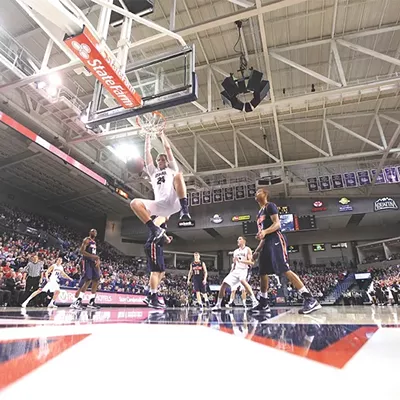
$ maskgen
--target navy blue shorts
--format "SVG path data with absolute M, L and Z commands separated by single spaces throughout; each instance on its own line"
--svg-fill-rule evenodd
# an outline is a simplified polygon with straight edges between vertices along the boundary
M 193 285 L 195 293 L 196 292 L 206 293 L 206 285 L 204 285 L 202 279 L 198 279 L 194 278 L 193 281 Z
M 260 252 L 259 261 L 259 273 L 262 277 L 262 275 L 281 275 L 290 270 L 287 249 L 287 243 L 285 238 L 283 234 L 279 231 L 278 231 L 266 236 L 264 245 Z
M 81 263 L 82 267 L 82 271 L 81 278 L 79 285 L 79 287 L 82 287 L 84 283 L 91 280 L 95 280 L 95 281 L 100 279 L 100 272 L 99 268 L 96 267 L 95 262 L 91 260 L 83 259 Z
M 158 244 L 151 243 L 150 245 L 146 245 L 145 248 L 145 253 L 147 257 L 147 267 L 149 272 L 164 272 L 165 270 L 165 265 L 163 247 Z

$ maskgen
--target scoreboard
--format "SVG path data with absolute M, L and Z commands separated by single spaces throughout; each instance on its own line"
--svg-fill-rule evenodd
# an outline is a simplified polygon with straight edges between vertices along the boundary
M 304 216 L 299 216 L 297 217 L 299 229 L 300 231 L 305 230 L 317 230 L 316 221 L 315 215 L 302 215 Z
M 293 220 L 294 229 L 288 230 L 286 232 L 295 231 L 316 230 L 317 228 L 316 223 L 316 219 L 314 215 L 303 215 L 301 216 L 293 215 L 294 219 Z M 258 231 L 257 225 L 256 221 L 243 221 L 242 224 L 243 231 L 243 235 L 247 236 L 250 235 L 256 235 Z M 282 217 L 281 220 L 281 226 L 282 224 Z M 291 214 L 287 214 L 288 216 Z M 281 214 L 284 215 L 286 214 Z

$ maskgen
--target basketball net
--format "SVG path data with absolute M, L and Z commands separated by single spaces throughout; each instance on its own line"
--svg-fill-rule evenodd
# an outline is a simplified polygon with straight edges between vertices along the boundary
M 139 127 L 148 135 L 154 138 L 161 133 L 165 129 L 166 123 L 165 116 L 164 118 L 163 114 L 157 111 L 147 113 L 140 115 L 136 117 L 136 122 Z

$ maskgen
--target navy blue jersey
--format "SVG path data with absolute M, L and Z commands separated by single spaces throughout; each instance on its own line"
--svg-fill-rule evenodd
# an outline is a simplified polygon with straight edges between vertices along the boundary
M 257 216 L 257 222 L 258 232 L 260 233 L 261 231 L 266 229 L 270 227 L 273 223 L 271 217 L 273 215 L 277 215 L 278 213 L 278 209 L 276 205 L 276 204 L 269 202 L 267 205 L 260 209 Z
M 93 239 L 89 238 L 89 241 L 84 250 L 88 253 L 94 255 L 98 254 L 97 253 L 96 243 Z M 87 257 L 83 256 L 85 257 L 83 258 L 91 261 L 95 261 L 91 258 Z
M 193 275 L 195 279 L 203 280 L 204 276 L 203 264 L 200 260 L 200 262 L 192 262 L 191 266 L 193 271 Z

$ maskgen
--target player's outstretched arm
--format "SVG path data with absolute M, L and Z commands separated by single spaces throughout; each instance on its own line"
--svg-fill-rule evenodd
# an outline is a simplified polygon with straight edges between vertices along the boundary
M 73 279 L 67 275 L 63 270 L 61 273 L 63 277 L 71 281 L 73 281 Z
M 176 161 L 172 152 L 171 146 L 166 136 L 165 135 L 164 131 L 162 131 L 159 136 L 161 140 L 166 154 L 171 168 L 176 170 L 177 168 L 177 166 Z
M 146 135 L 145 140 L 145 149 L 144 153 L 145 155 L 145 162 L 146 166 L 153 165 L 154 165 L 153 157 L 152 156 L 151 151 L 152 147 L 151 142 L 151 137 L 150 135 Z

